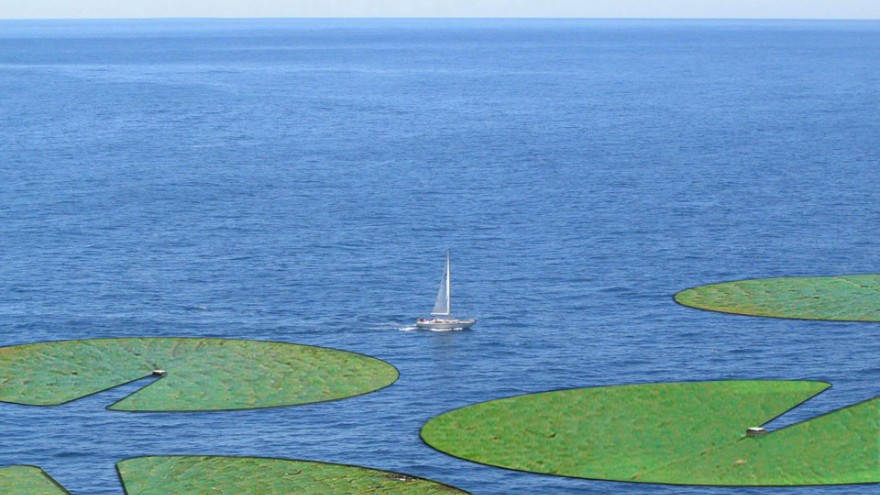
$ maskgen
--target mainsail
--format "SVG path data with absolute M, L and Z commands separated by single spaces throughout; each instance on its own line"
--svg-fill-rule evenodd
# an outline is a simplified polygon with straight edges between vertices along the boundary
M 432 315 L 441 316 L 447 316 L 451 315 L 451 307 L 450 294 L 451 290 L 450 277 L 450 253 L 447 249 L 445 270 L 442 278 L 435 305 L 431 313 Z

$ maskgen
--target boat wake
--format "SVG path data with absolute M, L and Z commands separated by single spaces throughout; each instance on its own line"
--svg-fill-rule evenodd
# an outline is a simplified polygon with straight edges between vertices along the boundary
M 404 332 L 417 331 L 421 331 L 440 332 L 442 333 L 454 331 L 461 331 L 466 329 L 464 328 L 421 328 L 417 326 L 413 325 L 398 327 L 398 331 Z

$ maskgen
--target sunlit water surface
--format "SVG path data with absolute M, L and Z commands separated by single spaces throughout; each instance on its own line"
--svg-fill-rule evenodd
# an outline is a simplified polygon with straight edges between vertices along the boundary
M 76 495 L 121 495 L 114 462 L 145 454 L 259 455 L 353 464 L 428 477 L 480 495 L 535 494 L 859 494 L 880 492 L 877 486 L 787 489 L 690 488 L 557 478 L 476 465 L 435 451 L 419 441 L 418 430 L 431 417 L 462 406 L 501 397 L 564 388 L 634 383 L 731 379 L 812 379 L 833 382 L 834 388 L 780 419 L 788 424 L 880 395 L 879 325 L 750 318 L 692 310 L 673 303 L 674 292 L 705 283 L 759 277 L 868 273 L 880 271 L 877 236 L 880 193 L 880 23 L 817 22 L 253 20 L 249 21 L 132 21 L 0 22 L 0 330 L 3 345 L 65 339 L 134 336 L 196 336 L 275 340 L 345 349 L 382 358 L 401 370 L 399 382 L 376 393 L 337 402 L 245 412 L 172 414 L 111 413 L 104 407 L 144 385 L 138 383 L 58 407 L 39 408 L 0 403 L 0 464 L 38 464 Z M 470 331 L 438 333 L 406 330 L 433 305 L 446 248 L 452 248 L 454 310 L 481 321 Z

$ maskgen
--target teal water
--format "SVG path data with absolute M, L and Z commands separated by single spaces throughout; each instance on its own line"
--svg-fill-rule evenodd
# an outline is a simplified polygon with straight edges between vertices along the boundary
M 428 477 L 478 494 L 848 494 L 880 493 L 876 486 L 799 489 L 713 489 L 624 484 L 533 475 L 471 464 L 434 451 L 417 438 L 420 426 L 438 413 L 485 400 L 546 390 L 615 384 L 752 378 L 826 380 L 835 387 L 779 420 L 783 423 L 806 419 L 880 394 L 880 326 L 868 324 L 768 320 L 702 312 L 675 305 L 672 294 L 695 285 L 746 278 L 879 272 L 876 224 L 880 209 L 880 24 L 873 22 L 533 21 L 164 20 L 160 21 L 0 21 L 0 334 L 4 345 L 63 339 L 132 336 L 199 336 L 278 340 L 344 349 L 379 357 L 399 367 L 398 383 L 374 394 L 337 402 L 261 411 L 193 414 L 123 414 L 104 410 L 137 384 L 52 409 L 0 404 L 0 464 L 38 464 L 76 495 L 120 495 L 115 461 L 146 454 L 258 455 L 354 464 Z M 432 307 L 447 247 L 452 250 L 456 312 L 481 320 L 470 332 L 403 332 Z

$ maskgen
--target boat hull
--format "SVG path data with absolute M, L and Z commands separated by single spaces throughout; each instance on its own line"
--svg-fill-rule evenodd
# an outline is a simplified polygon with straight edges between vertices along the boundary
M 452 319 L 430 318 L 421 318 L 416 321 L 416 327 L 421 329 L 436 330 L 461 330 L 468 329 L 476 323 L 476 319 Z

